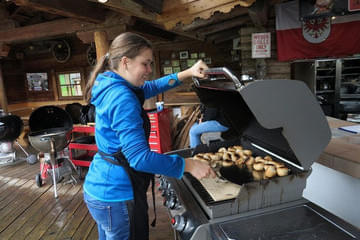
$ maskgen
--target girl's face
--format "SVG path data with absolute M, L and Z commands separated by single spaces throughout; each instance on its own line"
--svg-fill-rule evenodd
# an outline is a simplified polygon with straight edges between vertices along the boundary
M 150 79 L 152 73 L 153 55 L 152 49 L 146 48 L 141 51 L 139 55 L 132 59 L 128 58 L 123 59 L 124 61 L 124 67 L 125 72 L 122 76 L 129 82 L 134 86 L 140 87 L 144 84 L 145 80 L 149 80 L 149 77 Z

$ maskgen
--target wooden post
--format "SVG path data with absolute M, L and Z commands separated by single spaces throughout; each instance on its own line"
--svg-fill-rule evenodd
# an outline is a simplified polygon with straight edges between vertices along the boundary
M 104 31 L 95 31 L 94 33 L 94 37 L 96 49 L 97 60 L 99 61 L 101 57 L 105 55 L 108 51 L 109 49 L 109 45 L 107 35 L 108 34 Z
M 154 50 L 154 60 L 155 64 L 153 71 L 154 71 L 153 74 L 154 79 L 160 78 L 161 72 L 160 55 L 160 51 L 158 50 Z M 158 94 L 156 98 L 157 101 L 164 101 L 164 93 L 160 93 L 162 94 Z
M 51 69 L 50 74 L 51 82 L 54 96 L 54 100 L 57 101 L 59 100 L 59 91 L 61 91 L 61 89 L 58 89 L 57 79 L 55 78 L 57 78 L 56 73 L 54 69 Z
M 8 111 L 8 106 L 6 93 L 5 88 L 3 76 L 2 69 L 2 65 L 0 62 L 0 98 L 1 106 L 4 112 L 7 113 Z

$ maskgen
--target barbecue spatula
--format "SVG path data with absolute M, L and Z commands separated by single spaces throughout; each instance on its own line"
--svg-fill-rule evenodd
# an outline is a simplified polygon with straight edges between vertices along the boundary
M 248 169 L 246 166 L 241 167 L 234 165 L 233 166 L 225 167 L 221 167 L 219 171 L 222 177 L 231 182 L 241 185 L 245 183 L 252 182 L 253 180 L 252 174 Z

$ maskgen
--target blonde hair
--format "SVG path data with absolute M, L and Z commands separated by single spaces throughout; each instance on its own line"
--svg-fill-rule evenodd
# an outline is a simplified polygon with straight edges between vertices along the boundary
M 114 71 L 118 66 L 121 58 L 125 56 L 132 59 L 139 55 L 142 50 L 147 48 L 152 49 L 152 45 L 150 41 L 139 35 L 134 33 L 129 32 L 125 32 L 117 36 L 112 42 L 109 49 L 109 52 L 100 59 L 94 67 L 91 73 L 86 86 L 85 91 L 85 99 L 87 103 L 90 103 L 91 97 L 91 91 L 94 84 L 96 78 L 98 74 L 104 72 L 108 70 Z

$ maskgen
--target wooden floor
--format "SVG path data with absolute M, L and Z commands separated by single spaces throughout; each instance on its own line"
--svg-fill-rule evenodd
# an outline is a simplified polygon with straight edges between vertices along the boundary
M 39 163 L 31 165 L 25 162 L 20 162 L 14 165 L 4 166 L 0 166 L 0 240 L 8 239 L 19 240 L 24 239 L 28 240 L 45 239 L 97 239 L 97 228 L 88 211 L 83 201 L 81 182 L 75 185 L 69 184 L 58 184 L 58 199 L 54 198 L 53 186 L 48 183 L 39 188 L 36 184 L 35 180 L 35 176 L 39 171 Z M 158 217 L 157 224 L 155 228 L 150 227 L 150 240 L 165 240 L 174 239 L 173 232 L 167 211 L 162 205 L 163 200 L 159 193 L 156 189 L 156 201 Z M 152 220 L 153 213 L 152 202 L 149 201 L 149 210 L 150 220 Z M 151 199 L 150 190 L 148 193 L 148 199 Z

